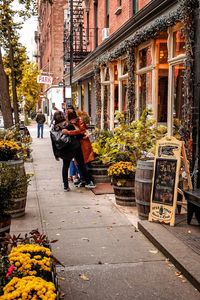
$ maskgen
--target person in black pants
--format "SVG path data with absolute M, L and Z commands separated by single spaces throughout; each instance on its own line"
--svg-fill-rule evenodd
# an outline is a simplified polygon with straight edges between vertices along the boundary
M 58 161 L 60 157 L 63 160 L 62 175 L 64 187 L 64 191 L 70 191 L 69 185 L 68 182 L 68 171 L 70 163 L 70 161 L 74 158 L 75 158 L 78 164 L 82 174 L 82 178 L 86 184 L 90 184 L 90 181 L 86 167 L 85 167 L 83 155 L 79 139 L 75 136 L 71 136 L 71 143 L 67 144 L 66 148 L 63 148 L 59 150 L 57 149 L 54 141 L 51 135 L 52 146 L 55 157 Z M 63 112 L 59 111 L 54 113 L 54 130 L 58 130 L 66 129 L 70 131 L 75 129 L 73 125 L 69 123 L 67 125 L 65 119 Z

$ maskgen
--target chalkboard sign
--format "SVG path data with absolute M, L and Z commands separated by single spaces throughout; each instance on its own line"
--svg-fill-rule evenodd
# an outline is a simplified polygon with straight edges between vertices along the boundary
M 156 158 L 155 169 L 153 187 L 153 191 L 152 202 L 154 203 L 158 203 L 160 204 L 173 206 L 174 202 L 175 183 L 176 179 L 177 161 L 176 159 L 158 158 Z

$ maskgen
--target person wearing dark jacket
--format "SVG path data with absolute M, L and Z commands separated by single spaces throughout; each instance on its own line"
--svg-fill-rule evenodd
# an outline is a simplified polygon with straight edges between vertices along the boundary
M 70 161 L 74 158 L 75 158 L 78 164 L 82 174 L 84 180 L 88 185 L 90 182 L 90 180 L 88 176 L 88 173 L 85 166 L 84 161 L 83 155 L 80 142 L 77 136 L 72 136 L 71 139 L 71 143 L 67 144 L 66 147 L 59 150 L 56 147 L 54 140 L 52 139 L 52 135 L 49 136 L 51 136 L 52 146 L 55 157 L 58 161 L 60 157 L 63 161 L 62 173 L 62 177 L 64 186 L 64 191 L 70 191 L 69 185 L 68 182 L 68 171 L 70 163 Z M 67 129 L 68 131 L 73 130 L 75 129 L 73 125 L 69 121 L 68 125 L 62 112 L 60 111 L 59 111 L 54 113 L 54 121 L 53 130 L 59 131 L 60 130 Z
M 38 113 L 36 117 L 37 127 L 37 138 L 40 138 L 40 135 L 42 139 L 43 138 L 43 134 L 44 124 L 46 120 L 44 113 L 43 115 L 41 108 L 40 110 L 39 108 Z

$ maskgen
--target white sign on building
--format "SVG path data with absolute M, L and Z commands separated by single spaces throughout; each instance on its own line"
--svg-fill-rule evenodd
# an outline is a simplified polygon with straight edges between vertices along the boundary
M 37 83 L 46 84 L 52 85 L 50 84 L 52 84 L 53 78 L 50 76 L 38 75 L 37 78 Z

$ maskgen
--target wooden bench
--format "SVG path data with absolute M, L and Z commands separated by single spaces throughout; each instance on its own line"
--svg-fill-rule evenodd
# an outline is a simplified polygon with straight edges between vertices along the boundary
M 199 224 L 200 224 L 200 189 L 198 189 L 194 191 L 185 191 L 184 194 L 187 201 L 187 223 L 190 224 L 194 213 L 195 215 L 195 216 Z

